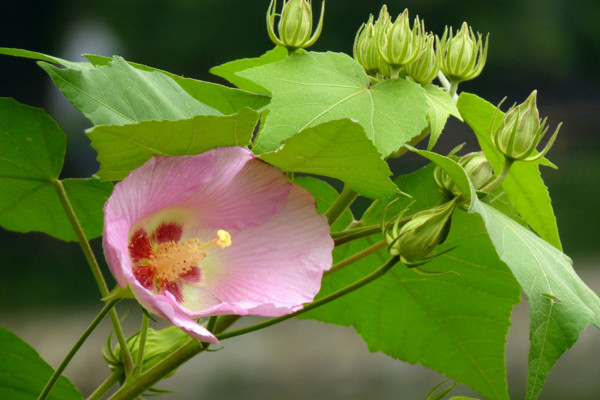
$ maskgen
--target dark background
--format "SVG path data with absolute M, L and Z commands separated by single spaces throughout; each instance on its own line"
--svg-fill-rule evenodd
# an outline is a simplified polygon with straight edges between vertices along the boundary
M 597 268 L 600 182 L 600 10 L 600 2 L 593 0 L 568 1 L 564 0 L 535 1 L 521 0 L 489 1 L 414 1 L 387 1 L 391 15 L 395 16 L 408 7 L 412 18 L 417 15 L 424 19 L 427 29 L 441 36 L 445 24 L 458 28 L 465 19 L 477 32 L 489 33 L 490 46 L 486 66 L 480 78 L 460 85 L 459 90 L 473 92 L 496 104 L 506 95 L 506 105 L 523 101 L 533 89 L 537 89 L 540 114 L 548 117 L 551 133 L 561 120 L 563 125 L 557 141 L 548 156 L 560 169 L 544 168 L 542 172 L 552 197 L 565 252 L 573 257 L 577 271 Z M 190 77 L 224 83 L 208 73 L 210 67 L 239 58 L 258 56 L 272 48 L 264 24 L 268 0 L 171 0 L 92 0 L 2 1 L 0 5 L 0 46 L 23 48 L 78 61 L 81 53 L 94 53 L 109 56 L 119 54 L 127 59 Z M 97 289 L 77 244 L 61 242 L 36 233 L 16 234 L 0 229 L 0 317 L 10 311 L 48 309 L 71 304 L 98 304 Z M 31 60 L 0 56 L 0 96 L 14 98 L 26 104 L 45 108 L 69 135 L 64 177 L 89 176 L 97 170 L 95 154 L 83 132 L 90 124 L 61 96 L 45 73 Z M 330 0 L 326 5 L 325 25 L 320 38 L 311 50 L 351 52 L 355 33 L 371 12 L 376 15 L 384 1 L 364 0 Z M 475 142 L 467 127 L 452 119 L 435 151 L 444 152 L 464 141 Z M 402 174 L 416 167 L 408 161 L 394 166 Z M 102 252 L 99 240 L 94 240 L 94 247 L 100 257 Z

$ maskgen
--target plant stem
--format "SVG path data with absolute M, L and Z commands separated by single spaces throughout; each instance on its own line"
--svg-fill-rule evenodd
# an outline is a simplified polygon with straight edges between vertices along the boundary
M 107 303 L 90 324 L 88 327 L 77 341 L 50 378 L 43 390 L 39 395 L 38 400 L 42 400 L 46 399 L 57 381 L 66 367 L 83 344 L 85 341 L 104 317 L 120 300 L 113 300 Z
M 89 243 L 73 209 L 61 180 L 55 180 L 53 183 L 69 220 L 77 236 L 79 243 L 89 265 L 102 297 L 108 296 L 109 291 L 108 287 L 103 277 L 101 270 Z M 132 372 L 133 367 L 133 362 L 128 346 L 127 348 L 125 337 L 116 310 L 112 307 L 109 313 L 113 326 L 116 335 L 123 353 L 123 361 L 126 373 Z
M 505 158 L 505 162 L 501 171 L 492 182 L 491 182 L 485 187 L 479 190 L 485 193 L 490 193 L 499 187 L 503 182 L 507 176 L 514 161 L 513 159 Z
M 332 238 L 334 239 L 334 243 L 336 247 L 351 241 L 357 239 L 379 233 L 382 231 L 381 224 L 377 224 L 375 225 L 371 225 L 366 227 L 362 227 L 343 231 L 336 232 L 332 234 Z
M 330 206 L 325 215 L 327 216 L 328 222 L 330 226 L 334 224 L 337 220 L 343 213 L 352 203 L 358 196 L 358 193 L 354 192 L 349 186 L 345 185 L 342 191 L 334 203 Z
M 324 273 L 324 277 L 347 266 L 373 253 L 383 248 L 387 245 L 387 240 L 382 240 L 363 250 L 339 262 L 332 266 L 329 270 Z
M 207 326 L 207 330 L 211 332 L 212 333 L 215 327 L 217 320 L 218 317 L 216 316 L 211 316 L 208 321 Z
M 149 322 L 149 318 L 148 314 L 144 312 L 142 318 L 142 325 L 139 336 L 138 352 L 134 372 L 136 374 L 142 373 L 143 361 L 144 352 L 147 333 L 148 326 Z
M 98 400 L 112 387 L 123 377 L 124 371 L 120 368 L 115 370 L 112 373 L 86 400 Z
M 195 340 L 190 340 L 176 351 L 156 365 L 141 375 L 127 381 L 109 400 L 128 400 L 140 395 L 153 384 L 192 357 L 208 348 L 205 344 Z M 215 335 L 219 340 L 223 340 L 268 327 L 277 323 L 281 322 L 316 308 L 354 291 L 380 277 L 389 271 L 399 260 L 399 256 L 393 256 L 375 271 L 356 282 L 346 287 L 320 299 L 306 305 L 299 311 L 280 317 L 272 318 L 257 324 L 242 328 L 237 330 Z M 230 320 L 235 321 L 236 317 Z

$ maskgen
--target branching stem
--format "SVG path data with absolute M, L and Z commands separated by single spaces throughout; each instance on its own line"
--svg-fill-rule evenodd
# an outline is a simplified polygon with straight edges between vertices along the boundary
M 101 270 L 87 238 L 74 211 L 62 182 L 56 179 L 53 183 L 69 220 L 77 236 L 79 243 L 93 274 L 102 297 L 108 296 L 109 291 L 108 287 L 103 277 Z M 126 373 L 129 374 L 133 369 L 133 362 L 116 310 L 111 307 L 109 314 L 114 330 L 123 353 L 123 361 Z

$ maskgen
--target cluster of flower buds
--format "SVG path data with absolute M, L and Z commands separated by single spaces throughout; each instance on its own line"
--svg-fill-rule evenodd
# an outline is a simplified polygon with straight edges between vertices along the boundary
M 277 0 L 271 0 L 266 16 L 268 33 L 271 40 L 278 46 L 285 46 L 290 53 L 297 49 L 310 47 L 316 42 L 322 30 L 325 2 L 322 3 L 320 17 L 316 30 L 313 32 L 312 0 L 284 0 L 281 12 L 280 14 L 276 13 L 277 4 Z M 275 18 L 279 16 L 278 30 L 279 36 L 275 33 Z
M 378 19 L 374 22 L 373 14 L 368 21 L 362 25 L 356 35 L 353 50 L 354 57 L 363 67 L 368 74 L 378 78 L 398 78 L 403 68 L 412 63 L 417 62 L 426 49 L 426 42 L 429 35 L 425 31 L 424 25 L 417 16 L 411 28 L 407 9 L 393 21 L 385 5 L 381 9 Z
M 505 156 L 507 160 L 516 161 L 534 161 L 539 159 L 545 155 L 552 146 L 560 128 L 560 123 L 554 133 L 543 150 L 536 154 L 532 154 L 547 131 L 546 118 L 540 120 L 536 102 L 537 91 L 533 91 L 523 103 L 517 106 L 513 105 L 505 115 L 496 129 L 494 129 L 494 121 L 492 121 L 490 132 L 492 142 L 497 149 Z
M 457 159 L 457 162 L 466 172 L 475 190 L 480 190 L 486 188 L 492 181 L 494 177 L 494 170 L 482 151 L 469 153 Z M 449 197 L 459 197 L 463 195 L 453 179 L 441 168 L 437 166 L 434 171 L 434 179 L 438 187 Z
M 465 21 L 460 29 L 454 36 L 451 28 L 446 28 L 441 39 L 438 39 L 438 48 L 442 60 L 441 65 L 441 70 L 451 81 L 460 82 L 473 79 L 480 75 L 486 62 L 487 55 L 488 41 L 487 36 L 484 45 L 480 32 L 475 36 L 471 27 L 470 28 Z
M 452 215 L 457 205 L 457 201 L 454 197 L 453 199 L 439 206 L 416 213 L 409 219 L 402 218 L 402 214 L 392 223 L 384 229 L 384 233 L 388 246 L 388 252 L 392 255 L 397 255 L 402 263 L 409 267 L 415 267 L 419 266 L 444 253 L 435 253 L 434 249 L 446 239 L 450 229 Z
M 473 79 L 481 73 L 485 63 L 487 52 L 487 38 L 484 46 L 480 33 L 476 38 L 472 30 L 465 24 L 454 36 L 451 29 L 446 29 L 441 39 L 425 31 L 424 24 L 417 15 L 411 28 L 407 9 L 393 22 L 384 4 L 375 23 L 372 14 L 367 22 L 362 25 L 356 36 L 353 51 L 354 57 L 364 68 L 367 73 L 379 79 L 404 77 L 408 76 L 413 80 L 423 85 L 431 83 L 437 76 L 440 70 L 452 81 L 457 82 Z

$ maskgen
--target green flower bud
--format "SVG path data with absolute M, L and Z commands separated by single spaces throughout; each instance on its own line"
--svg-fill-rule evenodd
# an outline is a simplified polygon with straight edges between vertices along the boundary
M 313 34 L 312 0 L 284 0 L 278 26 L 279 38 L 275 33 L 275 18 L 280 14 L 276 14 L 277 0 L 271 0 L 267 13 L 267 28 L 270 39 L 277 45 L 286 47 L 291 51 L 301 48 L 306 48 L 312 46 L 318 38 L 322 30 L 325 2 L 322 3 L 320 18 L 317 28 Z
M 436 78 L 441 67 L 441 59 L 437 54 L 434 48 L 434 37 L 431 35 L 427 35 L 425 39 L 424 50 L 416 60 L 406 66 L 406 73 L 415 81 L 422 85 L 426 85 L 431 83 Z
M 493 129 L 494 123 L 493 120 L 490 130 L 491 139 L 495 147 L 508 159 L 516 161 L 534 161 L 544 156 L 552 146 L 560 128 L 560 123 L 559 125 L 543 151 L 535 155 L 531 155 L 534 151 L 547 131 L 546 123 L 546 119 L 540 120 L 536 102 L 537 91 L 533 91 L 524 103 L 511 107 L 495 130 Z
M 459 82 L 473 79 L 480 74 L 485 64 L 487 55 L 488 37 L 483 45 L 481 34 L 478 32 L 476 38 L 472 29 L 464 22 L 459 32 L 454 36 L 451 28 L 446 28 L 441 40 L 438 37 L 438 49 L 442 58 L 441 65 L 441 69 L 445 76 L 454 81 Z
M 398 69 L 415 61 L 421 54 L 424 50 L 425 39 L 424 24 L 420 22 L 418 16 L 414 21 L 412 30 L 411 30 L 407 9 L 400 15 L 396 19 L 393 24 L 386 8 L 385 13 L 388 17 L 382 20 L 382 29 L 378 32 L 377 43 L 379 52 L 384 61 L 394 69 Z
M 183 331 L 177 327 L 171 325 L 171 327 L 157 331 L 148 327 L 146 334 L 146 338 L 143 355 L 143 364 L 142 369 L 147 370 L 162 360 L 166 355 L 170 354 L 185 343 L 189 341 L 190 337 Z M 112 335 L 110 335 L 104 346 L 103 355 L 111 370 L 123 367 L 122 352 L 119 344 L 112 348 L 111 343 Z M 139 332 L 127 338 L 127 344 L 131 353 L 133 360 L 137 360 L 139 345 Z
M 384 233 L 388 244 L 388 250 L 391 255 L 399 255 L 401 262 L 408 266 L 417 266 L 426 263 L 436 256 L 433 252 L 436 246 L 444 242 L 450 230 L 451 217 L 457 203 L 456 198 L 440 206 L 419 212 L 413 215 L 411 219 L 406 222 L 402 225 L 400 224 L 401 218 L 397 219 L 393 226 L 387 228 Z
M 479 190 L 483 188 L 493 180 L 494 174 L 493 168 L 485 156 L 483 152 L 472 152 L 461 157 L 457 162 L 466 172 L 475 190 Z M 452 196 L 460 196 L 463 194 L 451 177 L 441 168 L 437 166 L 434 171 L 434 179 L 439 188 L 443 191 L 448 193 Z
M 356 60 L 365 70 L 370 75 L 375 76 L 380 72 L 380 68 L 382 64 L 381 58 L 378 52 L 376 44 L 375 24 L 373 22 L 374 18 L 371 14 L 367 22 L 362 24 L 356 35 L 353 47 L 353 55 Z

